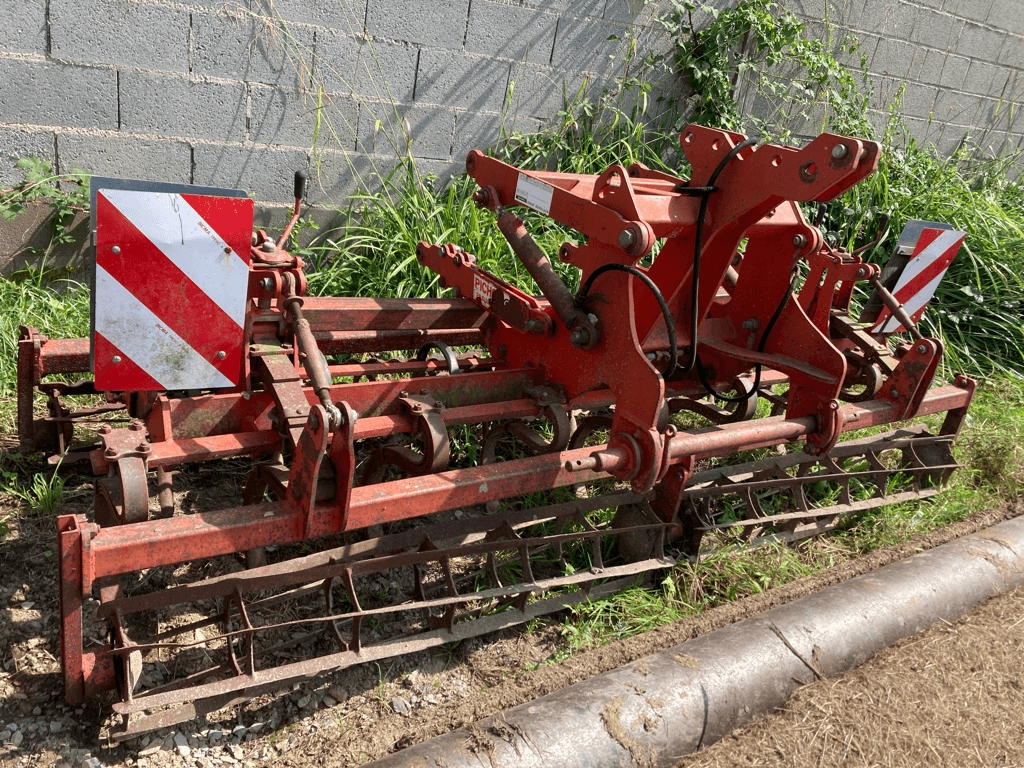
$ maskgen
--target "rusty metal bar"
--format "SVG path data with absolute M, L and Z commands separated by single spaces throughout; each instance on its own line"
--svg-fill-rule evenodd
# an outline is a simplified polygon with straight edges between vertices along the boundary
M 353 530 L 378 524 L 512 496 L 605 478 L 608 470 L 623 466 L 628 459 L 623 453 L 600 448 L 581 449 L 353 488 L 347 528 Z M 102 529 L 91 540 L 89 554 L 96 577 L 230 553 L 269 545 L 295 542 L 303 538 L 303 515 L 281 504 L 270 502 L 130 526 Z M 779 417 L 685 432 L 671 439 L 668 450 L 673 460 L 681 461 L 690 456 L 707 457 L 799 440 L 816 427 L 813 419 L 788 420 Z M 843 405 L 842 413 L 847 430 L 886 423 L 896 406 L 884 401 Z M 917 415 L 924 415 L 963 406 L 970 396 L 964 389 L 948 386 L 929 391 Z M 333 532 L 323 525 L 327 515 L 320 506 L 313 509 L 313 529 L 317 536 Z M 600 463 L 604 471 L 592 471 L 588 466 Z M 592 460 L 593 454 L 604 454 L 601 462 Z

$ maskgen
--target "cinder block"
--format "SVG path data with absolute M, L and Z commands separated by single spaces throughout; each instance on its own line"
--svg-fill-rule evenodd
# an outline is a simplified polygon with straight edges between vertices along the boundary
M 469 9 L 470 0 L 368 0 L 367 17 L 367 33 L 372 36 L 387 38 L 391 40 L 419 43 L 438 48 L 461 49 L 463 46 Z
M 938 154 L 942 157 L 949 157 L 963 145 L 969 142 L 972 131 L 968 126 L 952 124 L 943 124 L 941 130 L 936 138 L 935 144 Z
M 471 7 L 466 38 L 466 50 L 505 58 L 546 64 L 550 61 L 558 16 L 538 9 L 520 7 L 484 0 L 475 0 Z
M 933 111 L 934 117 L 938 122 L 969 126 L 976 125 L 980 115 L 983 99 L 977 96 L 949 89 L 939 89 Z
M 3 19 L 4 33 L 0 38 L 0 50 L 42 54 L 46 52 L 46 35 L 45 4 L 40 2 L 27 2 L 23 0 L 0 0 L 0 19 Z
M 1024 16 L 1021 12 L 1021 7 L 1018 0 L 994 0 L 987 16 L 987 22 L 991 25 L 1017 35 L 1024 35 Z
M 334 93 L 349 93 L 353 90 L 354 80 L 361 42 L 359 39 L 343 32 L 331 30 L 318 30 L 316 37 L 315 53 L 313 74 L 315 82 L 321 85 L 326 91 Z
M 913 83 L 907 83 L 902 101 L 902 105 L 905 115 L 928 120 L 932 113 L 938 89 L 932 86 Z
M 116 74 L 115 70 L 12 59 L 0 59 L 0 103 L 3 107 L 4 122 L 40 125 L 85 127 L 117 129 L 117 95 Z
M 303 87 L 309 84 L 314 60 L 314 32 L 312 28 L 295 25 L 284 25 L 278 20 L 267 17 L 255 21 L 255 36 L 250 46 L 249 70 L 245 80 L 285 87 Z
M 295 22 L 344 31 L 354 35 L 362 35 L 366 8 L 366 0 L 290 0 L 286 2 L 271 2 L 271 0 L 252 0 L 251 6 L 254 13 L 286 23 Z M 224 4 L 222 0 L 217 4 Z
M 365 101 L 360 104 L 359 114 L 357 150 L 366 154 L 405 156 L 409 153 L 418 158 L 445 160 L 450 158 L 455 117 L 453 111 L 441 108 L 416 105 L 397 105 L 390 103 L 374 103 Z
M 515 114 L 547 118 L 552 116 L 568 104 L 571 104 L 593 79 L 582 73 L 559 70 L 531 65 L 513 65 L 510 83 L 509 111 Z
M 933 49 L 920 49 L 915 57 L 914 64 L 911 70 L 911 78 L 926 84 L 937 85 L 942 82 L 942 71 L 948 54 L 944 51 Z
M 964 86 L 965 91 L 981 95 L 996 95 L 1000 93 L 1014 70 L 978 60 L 972 60 L 965 79 Z
M 847 16 L 847 22 L 852 29 L 884 35 L 901 33 L 897 36 L 905 37 L 910 30 L 916 17 L 916 7 L 906 5 L 900 0 L 850 0 L 850 6 Z
M 201 81 L 185 76 L 123 70 L 120 75 L 120 103 L 121 129 L 125 131 L 241 142 L 245 137 L 246 125 L 246 89 L 243 83 Z
M 604 18 L 610 20 L 629 25 L 643 25 L 648 21 L 658 5 L 654 0 L 607 0 L 603 15 Z
M 946 56 L 943 67 L 940 83 L 944 88 L 963 89 L 969 67 L 970 60 L 964 57 L 950 54 Z
M 881 36 L 878 40 L 874 55 L 870 63 L 870 72 L 902 78 L 908 77 L 911 73 L 917 56 L 923 57 L 924 52 L 915 45 L 904 41 Z
M 415 174 L 420 183 L 428 186 L 435 190 L 440 191 L 449 185 L 453 179 L 465 174 L 464 163 L 417 159 L 415 163 Z
M 189 72 L 188 42 L 189 32 L 189 12 L 184 9 L 125 0 L 50 0 L 51 55 L 55 58 L 74 61 L 135 66 L 151 69 Z
M 912 41 L 940 49 L 955 46 L 965 23 L 960 19 L 948 14 L 927 10 L 922 10 L 908 36 Z
M 982 131 L 986 133 L 1000 131 L 1007 132 L 1011 127 L 1011 121 L 1014 111 L 1008 105 L 995 99 L 985 98 L 980 101 L 980 105 L 974 125 L 978 132 L 979 139 Z
M 194 183 L 200 185 L 234 188 L 244 190 L 257 201 L 272 203 L 285 203 L 292 202 L 294 174 L 296 170 L 305 170 L 308 165 L 307 153 L 303 150 L 291 149 L 278 149 L 257 145 L 226 145 L 198 144 L 194 150 Z
M 578 20 L 562 19 L 558 26 L 551 65 L 559 69 L 569 69 L 581 71 L 606 72 L 614 68 L 615 62 L 610 61 L 612 56 L 621 56 L 626 50 L 626 26 L 601 20 Z
M 928 134 L 928 129 L 930 124 L 928 120 L 920 118 L 910 117 L 904 117 L 903 123 L 909 134 L 920 142 L 925 141 Z
M 996 60 L 1005 41 L 1006 34 L 974 23 L 965 23 L 956 45 L 956 51 L 960 54 L 974 58 L 992 61 Z
M 415 97 L 415 101 L 477 110 L 500 111 L 505 100 L 509 77 L 510 63 L 448 51 L 437 51 L 422 49 L 420 54 Z
M 970 2 L 964 2 L 964 0 L 944 0 L 942 9 L 954 15 L 977 21 L 985 21 L 989 19 L 994 0 L 970 0 Z
M 176 140 L 145 139 L 136 137 L 117 135 L 96 136 L 57 133 L 57 155 L 60 173 L 66 173 L 76 169 L 95 175 L 99 175 L 181 183 L 191 183 L 191 148 L 184 142 Z
M 410 45 L 367 40 L 361 45 L 355 67 L 352 89 L 355 94 L 371 98 L 396 102 L 408 102 L 413 100 L 417 81 L 417 65 L 420 55 L 420 49 Z
M 1018 69 L 1024 69 L 1024 37 L 1013 34 L 1007 35 L 998 57 L 998 62 Z
M 251 18 L 241 13 L 225 9 L 209 13 L 196 12 L 192 13 L 193 62 L 192 72 L 196 74 L 238 79 L 245 79 L 249 74 L 250 46 L 256 35 L 257 25 Z
M 354 150 L 358 117 L 358 105 L 350 96 L 320 95 L 258 85 L 252 85 L 249 139 L 260 144 L 312 147 L 315 134 L 318 142 L 324 142 L 341 149 Z
M 542 124 L 540 120 L 522 115 L 461 112 L 456 115 L 455 128 L 455 137 L 451 161 L 464 165 L 466 155 L 473 149 L 484 151 L 503 143 L 515 133 L 527 134 L 539 131 Z
M 392 157 L 372 156 L 359 153 L 349 153 L 330 151 L 317 152 L 311 159 L 307 197 L 311 203 L 342 207 L 346 205 L 348 197 L 359 191 L 373 193 L 379 191 L 386 181 L 393 184 L 399 159 Z
M 15 167 L 16 162 L 24 157 L 34 156 L 44 161 L 50 162 L 52 167 L 55 161 L 54 146 L 54 133 L 50 131 L 28 131 L 16 129 L 0 128 L 0 188 L 7 188 L 24 180 L 24 171 Z
M 373 99 L 406 102 L 413 101 L 420 49 L 412 45 L 376 40 L 361 40 L 344 33 L 331 30 L 317 30 L 314 79 L 329 91 L 336 93 L 352 93 Z

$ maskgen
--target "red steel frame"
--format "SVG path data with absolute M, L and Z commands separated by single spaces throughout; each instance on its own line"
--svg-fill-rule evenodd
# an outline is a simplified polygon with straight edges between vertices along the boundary
M 975 390 L 971 379 L 928 390 L 942 351 L 938 341 L 923 338 L 900 348 L 881 392 L 858 403 L 840 403 L 854 343 L 833 333 L 832 323 L 846 316 L 854 282 L 876 278 L 880 268 L 824 244 L 818 230 L 805 221 L 796 201 L 831 200 L 875 170 L 879 145 L 826 133 L 802 149 L 740 146 L 743 135 L 691 126 L 683 131 L 682 146 L 694 170 L 690 180 L 679 179 L 639 166 L 613 166 L 599 176 L 522 171 L 473 151 L 466 168 L 482 187 L 476 201 L 496 213 L 499 226 L 546 294 L 543 299 L 528 296 L 477 268 L 472 257 L 453 246 L 420 245 L 418 259 L 466 298 L 422 300 L 305 298 L 301 260 L 275 248 L 262 231 L 254 237 L 242 384 L 233 390 L 191 396 L 124 392 L 108 398 L 136 422 L 129 428 L 101 429 L 102 446 L 87 453 L 94 474 L 122 484 L 122 524 L 105 527 L 71 514 L 59 518 L 62 664 L 69 702 L 115 685 L 111 648 L 82 651 L 82 603 L 96 585 L 104 596 L 117 594 L 118 576 L 149 568 L 294 542 L 611 476 L 647 494 L 665 522 L 673 522 L 694 460 L 803 439 L 809 454 L 826 454 L 843 432 L 948 411 L 942 434 L 954 437 Z M 761 384 L 789 381 L 786 415 L 680 432 L 667 423 L 667 401 L 703 395 L 695 369 L 664 377 L 670 344 L 662 311 L 640 282 L 619 271 L 598 276 L 585 308 L 559 281 L 525 229 L 510 213 L 522 174 L 551 187 L 549 215 L 587 235 L 585 244 L 563 246 L 558 257 L 580 268 L 582 282 L 607 263 L 636 268 L 660 238 L 665 242 L 646 275 L 667 302 L 680 350 L 700 351 L 702 373 L 721 390 L 760 363 L 768 369 Z M 357 487 L 354 441 L 403 433 L 420 434 L 427 443 L 445 440 L 447 427 L 608 407 L 615 407 L 608 445 L 552 452 L 497 464 L 439 472 L 445 464 L 424 459 L 424 475 Z M 288 488 L 278 501 L 149 521 L 144 471 L 231 456 L 256 456 L 283 450 L 292 451 Z M 41 447 L 71 419 L 55 395 L 90 391 L 53 385 L 48 418 L 34 419 L 32 393 L 46 376 L 88 371 L 89 340 L 50 340 L 25 327 L 19 343 L 18 429 L 25 447 Z M 449 366 L 431 360 L 330 365 L 318 355 L 413 349 L 426 344 L 485 346 L 490 356 L 463 357 L 458 374 L 429 376 Z M 689 286 L 696 280 L 693 255 L 697 238 L 702 238 L 697 339 L 691 338 Z M 810 278 L 790 301 L 790 272 L 800 260 L 810 264 Z M 333 498 L 318 502 L 317 487 L 324 464 L 333 468 Z M 759 351 L 755 342 L 775 309 L 778 323 Z M 369 380 L 379 374 L 409 372 L 414 378 Z M 353 383 L 330 383 L 343 375 L 356 377 Z

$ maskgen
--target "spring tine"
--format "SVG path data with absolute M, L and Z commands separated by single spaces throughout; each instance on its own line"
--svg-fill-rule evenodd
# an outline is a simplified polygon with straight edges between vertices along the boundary
M 358 614 L 362 614 L 362 609 L 357 596 L 353 581 L 352 568 L 347 568 L 342 571 L 341 577 L 349 598 L 354 610 Z M 350 650 L 356 653 L 360 652 L 361 644 L 361 639 L 360 635 L 362 615 L 355 615 L 352 619 L 352 638 L 348 645 Z
M 255 672 L 254 647 L 254 635 L 255 631 L 250 621 L 240 589 L 236 587 L 234 593 L 234 598 L 237 603 L 239 613 L 242 624 L 245 631 L 244 636 L 248 644 L 247 657 L 247 675 L 252 676 Z

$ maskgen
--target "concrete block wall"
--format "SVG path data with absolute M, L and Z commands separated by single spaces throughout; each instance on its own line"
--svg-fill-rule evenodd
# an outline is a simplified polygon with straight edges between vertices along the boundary
M 787 0 L 787 5 L 797 14 L 816 23 L 825 18 L 842 32 L 855 34 L 866 56 L 874 94 L 870 104 L 871 116 L 877 126 L 883 126 L 889 110 L 901 87 L 905 88 L 901 104 L 905 121 L 912 135 L 920 141 L 933 143 L 943 155 L 951 154 L 968 135 L 971 142 L 990 152 L 1011 152 L 1024 146 L 1024 0 Z
M 309 202 L 338 205 L 373 173 L 388 174 L 408 145 L 421 171 L 445 176 L 460 169 L 468 149 L 493 145 L 503 130 L 533 131 L 547 123 L 581 87 L 597 93 L 620 73 L 631 37 L 639 38 L 638 51 L 665 50 L 672 41 L 650 21 L 658 0 L 227 0 L 0 0 L 5 33 L 0 40 L 0 187 L 18 180 L 13 161 L 30 153 L 51 160 L 57 169 L 244 188 L 260 202 L 286 204 L 295 168 L 310 171 Z M 949 153 L 967 133 L 996 150 L 1023 148 L 1024 0 L 780 0 L 820 30 L 824 22 L 859 36 L 875 89 L 872 117 L 880 125 L 897 90 L 905 83 L 903 108 L 913 134 Z M 738 0 L 710 0 L 719 9 Z
M 52 161 L 56 169 L 243 188 L 261 202 L 287 204 L 294 169 L 310 172 L 309 202 L 338 204 L 373 172 L 387 174 L 408 145 L 421 171 L 446 176 L 461 168 L 468 149 L 494 145 L 502 130 L 535 131 L 562 107 L 562 93 L 610 83 L 621 61 L 642 0 L 343 0 L 111 0 L 0 0 L 5 33 L 0 40 L 0 187 L 19 180 L 13 162 L 31 153 Z

